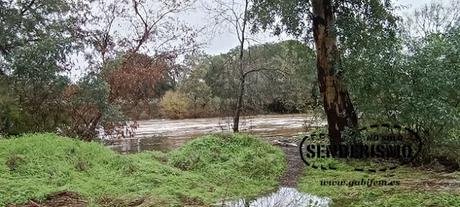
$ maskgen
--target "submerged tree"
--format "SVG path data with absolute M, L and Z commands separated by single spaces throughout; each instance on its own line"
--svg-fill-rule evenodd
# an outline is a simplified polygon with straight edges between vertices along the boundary
M 240 118 L 243 108 L 243 100 L 246 88 L 246 77 L 252 71 L 248 71 L 245 62 L 245 58 L 244 49 L 247 44 L 248 15 L 249 4 L 249 0 L 245 0 L 241 5 L 234 1 L 230 2 L 226 2 L 221 0 L 216 0 L 215 2 L 218 8 L 216 9 L 208 9 L 215 13 L 215 19 L 218 21 L 229 24 L 233 27 L 234 31 L 236 34 L 239 42 L 237 60 L 238 60 L 237 67 L 239 78 L 238 76 L 239 83 L 234 112 L 233 119 L 233 131 L 238 133 L 239 129 Z
M 253 74 L 261 72 L 274 71 L 280 71 L 261 61 L 264 64 L 254 64 L 254 60 L 250 55 L 250 51 L 245 51 L 245 49 L 250 50 L 250 44 L 249 39 L 254 40 L 249 37 L 250 21 L 250 12 L 252 5 L 251 0 L 245 0 L 241 3 L 234 1 L 229 2 L 221 0 L 215 0 L 214 2 L 217 6 L 217 8 L 208 8 L 211 12 L 215 14 L 214 17 L 219 24 L 222 23 L 229 24 L 232 28 L 233 32 L 236 33 L 238 41 L 237 53 L 226 60 L 226 67 L 231 67 L 239 72 L 236 78 L 238 81 L 238 87 L 235 98 L 236 100 L 233 116 L 233 131 L 238 133 L 239 129 L 240 117 L 243 111 L 244 98 L 248 88 L 248 78 Z

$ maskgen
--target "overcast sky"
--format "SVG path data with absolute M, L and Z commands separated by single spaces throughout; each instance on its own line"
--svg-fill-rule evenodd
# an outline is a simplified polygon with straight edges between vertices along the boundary
M 222 24 L 219 24 L 219 31 L 216 31 L 209 26 L 212 24 L 211 16 L 207 10 L 203 8 L 203 2 L 208 3 L 214 1 L 210 0 L 198 0 L 198 3 L 194 6 L 194 10 L 179 15 L 178 18 L 183 20 L 192 26 L 199 27 L 207 26 L 207 30 L 200 37 L 199 41 L 204 43 L 202 50 L 206 53 L 214 55 L 227 52 L 238 45 L 238 40 L 236 35 L 229 25 L 226 30 Z M 87 64 L 82 57 L 76 55 L 73 59 L 75 68 L 67 72 L 67 74 L 73 82 L 79 79 L 83 76 L 85 69 L 87 69 Z M 412 12 L 415 8 L 419 8 L 424 5 L 433 1 L 440 1 L 445 3 L 450 0 L 393 0 L 394 5 L 406 5 L 408 8 L 400 12 L 402 14 Z M 293 38 L 285 35 L 279 36 L 281 37 L 271 35 L 270 32 L 265 32 L 251 37 L 251 45 L 259 43 L 272 42 L 289 39 Z M 241 0 L 233 0 L 236 2 L 243 1 Z M 148 0 L 152 2 L 157 0 Z M 230 0 L 221 0 L 224 1 L 232 1 Z
M 215 34 L 213 38 L 207 44 L 204 49 L 205 52 L 211 54 L 217 54 L 224 53 L 237 46 L 238 42 L 236 35 L 230 30 L 226 32 L 220 32 L 219 34 Z M 411 7 L 401 12 L 407 12 L 411 11 L 415 8 L 419 8 L 428 3 L 432 2 L 432 0 L 394 0 L 395 5 L 405 5 Z M 283 37 L 281 38 L 272 36 L 268 33 L 257 35 L 257 39 L 261 42 L 267 42 L 288 39 L 288 37 Z M 192 16 L 191 21 L 196 23 L 199 21 L 204 22 L 208 20 L 209 15 L 204 11 L 197 10 L 197 14 Z M 443 0 L 436 0 L 438 1 L 447 2 L 449 1 Z

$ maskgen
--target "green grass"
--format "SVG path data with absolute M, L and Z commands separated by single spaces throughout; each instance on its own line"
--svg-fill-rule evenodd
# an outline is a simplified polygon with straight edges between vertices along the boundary
M 442 174 L 432 172 L 424 171 L 409 167 L 400 167 L 392 171 L 371 173 L 353 171 L 353 166 L 369 166 L 369 162 L 352 163 L 329 159 L 324 159 L 318 162 L 329 163 L 335 166 L 338 170 L 323 170 L 307 168 L 305 174 L 299 182 L 299 190 L 319 196 L 327 196 L 333 200 L 333 206 L 353 206 L 360 207 L 371 206 L 394 207 L 403 207 L 407 206 L 416 207 L 428 206 L 445 207 L 455 207 L 460 206 L 460 188 L 454 187 L 448 189 L 444 189 L 438 186 L 427 186 L 415 183 L 423 181 L 460 180 L 460 173 Z M 373 186 L 371 187 L 359 185 L 351 186 L 328 186 L 319 184 L 321 180 L 338 180 L 340 181 L 361 180 L 364 179 L 384 180 L 388 182 L 393 181 L 400 181 L 400 185 L 386 186 Z
M 97 143 L 88 143 L 51 134 L 33 134 L 11 139 L 0 139 L 0 206 L 12 203 L 23 203 L 30 199 L 41 201 L 51 193 L 61 191 L 69 191 L 78 193 L 93 206 L 98 206 L 103 201 L 121 199 L 128 202 L 136 199 L 144 198 L 147 206 L 182 206 L 190 202 L 201 205 L 211 204 L 223 199 L 229 199 L 244 196 L 251 196 L 273 190 L 277 185 L 278 179 L 284 170 L 285 166 L 284 158 L 281 151 L 268 144 L 246 135 L 239 134 L 228 136 L 221 136 L 215 135 L 203 137 L 190 142 L 178 150 L 165 154 L 158 152 L 147 152 L 129 155 L 120 155 Z

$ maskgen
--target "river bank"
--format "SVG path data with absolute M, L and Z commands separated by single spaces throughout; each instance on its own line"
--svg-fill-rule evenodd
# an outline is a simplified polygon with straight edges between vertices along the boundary
M 279 179 L 286 167 L 282 151 L 264 142 L 250 136 L 241 134 L 213 136 L 207 136 L 191 141 L 179 149 L 165 153 L 155 151 L 124 155 L 115 152 L 95 142 L 89 143 L 50 134 L 36 134 L 10 139 L 0 139 L 0 206 L 10 205 L 15 206 L 62 206 L 62 201 L 68 206 L 115 206 L 208 206 L 223 200 L 232 200 L 248 196 L 253 197 L 276 190 Z

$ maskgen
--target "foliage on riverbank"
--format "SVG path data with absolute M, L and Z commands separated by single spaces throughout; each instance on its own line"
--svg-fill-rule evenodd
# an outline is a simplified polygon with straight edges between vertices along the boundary
M 336 166 L 337 170 L 323 170 L 307 168 L 305 174 L 299 183 L 299 189 L 304 192 L 310 193 L 320 196 L 327 196 L 333 200 L 333 206 L 338 206 L 342 207 L 351 206 L 355 207 L 376 206 L 389 206 L 396 207 L 415 206 L 419 207 L 432 206 L 442 206 L 449 207 L 460 206 L 460 172 L 448 173 L 439 173 L 408 167 L 400 167 L 392 171 L 371 173 L 354 171 L 351 164 L 341 161 L 325 159 L 323 162 L 332 163 Z M 367 182 L 373 179 L 373 181 L 381 182 L 385 181 L 387 185 L 383 186 L 378 184 L 373 186 L 363 185 L 354 182 L 349 185 L 350 181 Z M 321 185 L 321 181 L 345 181 L 342 186 L 337 183 L 333 185 L 329 184 Z M 353 163 L 353 167 L 357 165 L 369 167 L 368 163 L 362 162 Z M 394 182 L 399 180 L 399 184 Z M 393 185 L 388 185 L 391 181 Z
M 120 155 L 97 143 L 89 143 L 62 137 L 52 134 L 31 134 L 16 138 L 0 140 L 0 206 L 12 203 L 24 203 L 31 199 L 39 202 L 54 192 L 68 191 L 78 193 L 92 205 L 113 205 L 109 202 L 121 199 L 127 202 L 141 200 L 145 205 L 162 206 L 182 206 L 187 204 L 202 205 L 215 203 L 221 199 L 227 199 L 236 198 L 243 195 L 255 195 L 271 190 L 277 186 L 277 180 L 285 168 L 284 159 L 281 151 L 276 149 L 268 144 L 257 140 L 250 136 L 238 134 L 229 136 L 212 135 L 197 139 L 179 149 L 168 154 L 156 152 L 147 152 L 129 155 Z

